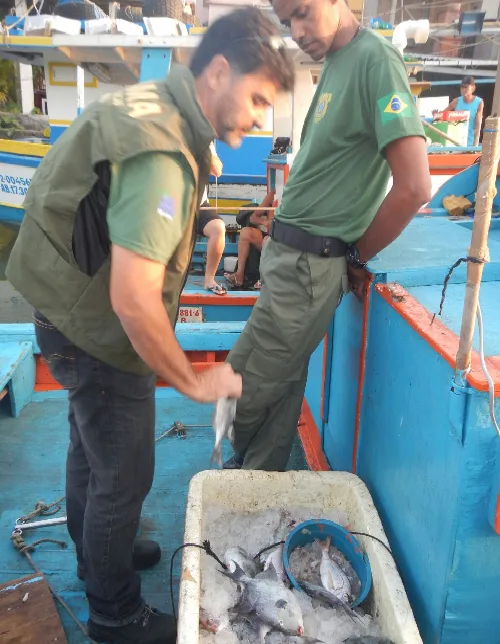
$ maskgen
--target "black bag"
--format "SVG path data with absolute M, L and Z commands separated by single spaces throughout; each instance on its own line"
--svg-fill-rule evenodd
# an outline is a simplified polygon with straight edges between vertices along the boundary
M 261 252 L 251 245 L 248 257 L 246 262 L 244 275 L 243 288 L 252 288 L 256 282 L 260 280 L 260 264 Z M 236 218 L 237 223 L 243 228 L 246 227 L 251 227 L 261 230 L 255 225 L 250 222 L 250 217 L 253 213 L 253 210 L 240 211 Z M 255 204 L 244 204 L 250 208 Z M 238 263 L 236 263 L 235 272 L 237 271 Z

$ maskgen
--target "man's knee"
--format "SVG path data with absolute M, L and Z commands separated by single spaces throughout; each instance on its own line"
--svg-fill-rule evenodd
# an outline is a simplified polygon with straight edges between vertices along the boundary
M 224 221 L 218 218 L 210 221 L 206 224 L 203 230 L 203 235 L 210 239 L 216 239 L 221 240 L 225 239 L 225 226 Z
M 248 241 L 252 241 L 255 237 L 256 230 L 250 227 L 246 227 L 241 229 L 240 234 L 240 240 Z

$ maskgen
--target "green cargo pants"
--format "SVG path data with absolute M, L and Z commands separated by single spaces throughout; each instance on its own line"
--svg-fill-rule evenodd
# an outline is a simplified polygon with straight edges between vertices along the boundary
M 305 389 L 310 356 L 324 337 L 343 293 L 347 288 L 347 271 L 345 258 L 324 258 L 294 249 L 270 239 L 263 250 L 260 267 L 262 286 L 260 294 L 245 328 L 228 356 L 228 361 L 243 378 L 243 392 L 237 407 L 233 447 L 237 456 L 244 457 L 243 468 L 273 471 L 285 471 L 296 431 Z

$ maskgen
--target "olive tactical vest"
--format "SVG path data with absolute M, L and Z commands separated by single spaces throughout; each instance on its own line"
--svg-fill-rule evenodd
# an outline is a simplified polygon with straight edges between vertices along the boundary
M 163 290 L 163 302 L 172 325 L 176 320 L 179 296 L 185 282 L 195 240 L 196 210 L 208 177 L 210 159 L 209 144 L 214 138 L 214 131 L 202 112 L 195 95 L 194 79 L 187 68 L 174 64 L 166 80 L 137 84 L 119 92 L 109 94 L 88 106 L 60 138 L 41 162 L 33 178 L 24 203 L 25 216 L 7 266 L 7 277 L 16 289 L 62 333 L 74 344 L 94 357 L 119 369 L 138 374 L 151 373 L 150 369 L 136 353 L 111 306 L 109 290 L 110 282 L 110 254 L 92 277 L 80 270 L 73 254 L 72 239 L 76 213 L 81 200 L 88 195 L 97 179 L 94 169 L 105 160 L 114 165 L 146 152 L 179 153 L 191 171 L 194 190 L 189 231 L 180 242 L 167 266 Z

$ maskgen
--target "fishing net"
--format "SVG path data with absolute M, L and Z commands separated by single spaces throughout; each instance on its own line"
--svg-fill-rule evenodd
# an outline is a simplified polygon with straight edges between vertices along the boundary
M 54 8 L 54 14 L 62 17 L 79 20 L 89 20 L 106 18 L 107 16 L 103 10 L 94 3 L 89 0 L 71 0 L 67 1 L 63 0 L 62 2 L 58 2 Z
M 142 11 L 144 17 L 168 17 L 183 22 L 184 4 L 181 0 L 144 0 Z

